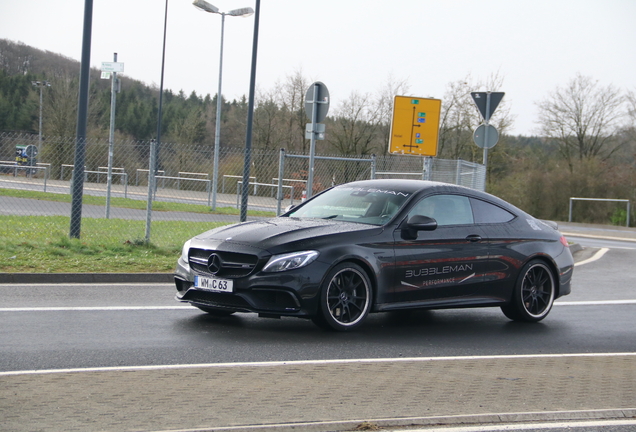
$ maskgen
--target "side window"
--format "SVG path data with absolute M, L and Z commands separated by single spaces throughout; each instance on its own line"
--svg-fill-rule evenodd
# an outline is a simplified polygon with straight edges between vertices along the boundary
M 438 226 L 453 225 L 465 225 L 474 223 L 473 214 L 470 203 L 469 198 L 464 196 L 454 195 L 437 195 L 423 198 L 409 213 L 409 218 L 414 215 L 422 215 L 434 218 L 437 222 Z
M 479 224 L 496 223 L 504 223 L 510 221 L 515 218 L 515 215 L 502 208 L 484 201 L 472 198 L 471 197 L 471 202 L 474 212 L 475 223 Z

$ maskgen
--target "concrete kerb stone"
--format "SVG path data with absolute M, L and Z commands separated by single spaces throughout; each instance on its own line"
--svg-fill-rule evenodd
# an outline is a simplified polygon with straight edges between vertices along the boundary
M 47 284 L 82 283 L 88 284 L 97 283 L 168 283 L 173 282 L 173 273 L 0 273 L 0 283 L 7 284 Z
M 494 425 L 499 424 L 510 424 L 526 422 L 577 421 L 632 419 L 636 418 L 636 409 L 610 409 L 608 410 L 571 411 L 536 412 L 530 413 L 511 413 L 445 416 L 417 417 L 397 419 L 383 419 L 300 423 L 286 423 L 266 425 L 220 427 L 205 429 L 196 429 L 196 432 L 287 432 L 291 431 L 318 432 L 356 431 L 388 429 L 400 429 L 409 430 L 413 428 L 437 426 L 476 426 L 486 424 Z M 180 430 L 171 430 L 168 432 L 195 432 L 191 429 L 182 429 Z

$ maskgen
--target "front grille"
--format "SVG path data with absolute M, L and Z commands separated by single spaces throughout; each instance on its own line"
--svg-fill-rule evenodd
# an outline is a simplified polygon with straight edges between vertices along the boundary
M 210 304 L 214 306 L 222 306 L 232 308 L 249 310 L 252 308 L 247 301 L 241 297 L 234 295 L 222 293 L 217 293 L 193 290 L 191 290 L 181 299 L 196 303 L 199 302 L 205 304 Z
M 212 274 L 219 277 L 232 279 L 247 276 L 253 272 L 258 262 L 258 257 L 254 255 L 230 252 L 213 250 L 191 248 L 189 254 L 189 265 L 195 270 L 204 274 Z M 211 263 L 210 257 L 215 254 L 218 259 L 214 263 L 218 265 L 213 267 L 216 272 L 212 272 L 209 267 Z
M 300 310 L 300 306 L 298 301 L 291 293 L 277 289 L 257 289 L 246 292 L 240 295 L 231 293 L 220 293 L 190 289 L 180 300 L 194 303 L 245 311 L 292 312 Z

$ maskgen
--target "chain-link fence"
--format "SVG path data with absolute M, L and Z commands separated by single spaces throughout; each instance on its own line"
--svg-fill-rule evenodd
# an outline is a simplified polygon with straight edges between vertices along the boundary
M 155 188 L 151 192 L 148 187 L 151 142 L 119 141 L 115 142 L 109 180 L 109 142 L 102 139 L 87 139 L 86 144 L 86 164 L 84 171 L 82 218 L 104 218 L 144 221 L 238 222 L 245 150 L 238 148 L 221 149 L 215 190 L 213 145 L 188 145 L 161 143 L 158 154 Z M 70 216 L 74 167 L 75 139 L 45 137 L 40 143 L 37 135 L 0 134 L 0 215 L 45 216 Z M 483 190 L 485 174 L 483 166 L 466 162 L 392 155 L 374 156 L 354 156 L 318 155 L 315 159 L 313 193 L 334 185 L 368 178 L 400 178 L 427 179 L 459 184 Z M 281 209 L 299 202 L 305 194 L 309 160 L 307 155 L 289 154 L 283 151 L 253 149 L 250 175 L 248 219 L 280 213 Z M 153 202 L 151 214 L 147 210 L 147 202 Z M 138 238 L 144 238 L 144 232 L 140 232 Z

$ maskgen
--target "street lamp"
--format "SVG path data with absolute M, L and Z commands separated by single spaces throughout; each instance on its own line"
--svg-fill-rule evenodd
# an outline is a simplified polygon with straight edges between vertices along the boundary
M 229 11 L 228 13 L 222 12 L 216 7 L 204 0 L 194 0 L 193 5 L 198 9 L 206 12 L 220 14 L 222 18 L 220 50 L 219 73 L 217 98 L 214 155 L 213 189 L 212 208 L 214 211 L 216 208 L 216 198 L 218 186 L 219 157 L 220 137 L 221 109 L 222 93 L 222 71 L 223 53 L 224 31 L 224 23 L 226 15 L 247 17 L 253 14 L 254 10 L 250 7 L 241 8 Z
M 39 106 L 39 132 L 38 151 L 39 154 L 41 150 L 42 138 L 42 104 L 43 106 L 42 99 L 42 92 L 44 87 L 49 87 L 51 86 L 50 82 L 46 81 L 32 81 L 32 85 L 38 87 L 40 91 Z

